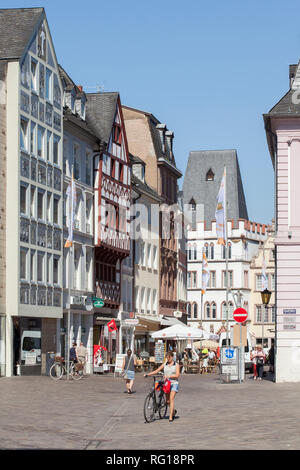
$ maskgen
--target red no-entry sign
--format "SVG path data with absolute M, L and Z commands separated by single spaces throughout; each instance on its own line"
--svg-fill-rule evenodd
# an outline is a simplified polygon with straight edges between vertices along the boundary
M 237 308 L 233 313 L 233 317 L 236 322 L 241 323 L 242 323 L 247 319 L 248 315 L 247 311 L 243 308 Z

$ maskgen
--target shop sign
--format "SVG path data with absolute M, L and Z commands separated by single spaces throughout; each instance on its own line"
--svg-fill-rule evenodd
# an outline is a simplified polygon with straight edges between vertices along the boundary
M 283 309 L 283 314 L 296 314 L 296 309 Z
M 93 304 L 95 308 L 99 308 L 103 307 L 105 303 L 103 299 L 95 297 L 93 297 Z
M 139 320 L 138 319 L 134 319 L 128 318 L 130 319 L 125 319 L 124 322 L 126 325 L 135 326 L 139 324 Z

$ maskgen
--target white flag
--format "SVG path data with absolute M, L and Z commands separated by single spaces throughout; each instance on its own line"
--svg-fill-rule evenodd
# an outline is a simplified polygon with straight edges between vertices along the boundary
M 216 213 L 215 211 L 216 225 L 216 232 L 218 240 L 217 243 L 220 244 L 225 245 L 226 236 L 225 217 L 225 187 L 226 171 L 226 167 L 224 167 L 224 172 L 220 188 L 218 195 Z
M 70 183 L 67 189 L 66 194 L 69 198 L 69 212 L 68 237 L 66 241 L 65 246 L 67 248 L 73 245 L 73 241 L 74 221 L 75 217 L 76 201 L 76 188 L 74 178 L 72 173 L 72 178 Z
M 210 277 L 210 273 L 206 257 L 204 252 L 203 250 L 202 268 L 202 293 L 203 295 L 206 291 Z
M 263 258 L 262 267 L 262 291 L 266 289 L 268 289 L 268 277 L 266 273 L 266 263 L 265 258 Z

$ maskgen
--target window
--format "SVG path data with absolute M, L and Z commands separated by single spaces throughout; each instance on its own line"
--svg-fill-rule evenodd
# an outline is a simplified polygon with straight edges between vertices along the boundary
M 27 251 L 29 250 L 21 249 L 20 252 L 20 279 L 26 279 L 27 277 L 27 265 L 26 267 L 27 261 Z
M 191 272 L 188 272 L 187 275 L 187 287 L 190 288 L 191 288 Z
M 256 289 L 257 291 L 261 291 L 262 289 L 262 276 L 263 275 L 260 274 L 256 275 Z
M 145 243 L 143 242 L 141 242 L 141 265 L 144 266 L 145 264 Z
M 51 215 L 51 205 L 52 195 L 51 193 L 47 193 L 47 222 L 52 222 Z
M 91 161 L 92 163 L 90 152 L 86 152 L 85 170 L 86 172 L 86 183 L 87 185 L 91 185 L 92 184 L 91 179 Z
M 156 269 L 157 271 L 157 247 L 155 246 L 153 246 L 153 269 Z
M 191 318 L 191 305 L 189 302 L 187 305 L 187 314 L 188 318 Z
M 233 315 L 234 307 L 232 302 L 229 302 L 228 305 L 229 305 L 228 312 L 229 319 L 231 320 L 233 319 Z
M 194 260 L 197 260 L 197 246 L 195 243 L 193 247 Z
M 55 284 L 59 284 L 59 257 L 54 256 L 53 259 L 53 283 Z
M 269 319 L 269 311 L 268 307 L 264 306 L 264 310 L 263 321 L 267 323 L 268 323 Z
M 191 244 L 188 244 L 188 260 L 192 260 L 192 253 Z
M 212 259 L 213 261 L 214 257 L 214 245 L 212 242 L 210 245 L 210 259 Z
M 204 252 L 207 259 L 209 258 L 209 248 L 208 243 L 205 243 L 204 248 Z
M 37 153 L 40 158 L 44 158 L 45 151 L 44 147 L 45 143 L 45 129 L 44 129 L 39 126 L 38 129 L 38 144 Z
M 113 142 L 119 144 L 121 144 L 121 135 L 122 137 L 121 131 L 121 127 L 117 124 L 115 122 L 113 129 Z
M 148 243 L 147 254 L 147 265 L 149 268 L 152 267 L 151 251 L 151 245 L 152 244 Z
M 32 122 L 31 121 L 31 126 L 30 143 L 30 152 L 35 155 L 36 153 L 36 124 Z
M 38 190 L 38 202 L 37 200 L 38 206 L 38 219 L 44 219 L 44 192 L 40 190 Z
M 27 186 L 21 184 L 20 187 L 20 212 L 23 214 L 27 214 Z
M 30 257 L 30 280 L 34 282 L 35 280 L 36 267 L 35 266 L 35 256 L 36 252 L 33 250 L 31 250 Z
M 217 317 L 217 313 L 216 304 L 213 302 L 212 301 L 211 307 L 212 319 L 216 319 Z
M 274 291 L 275 291 L 275 274 L 271 274 L 271 290 Z
M 44 253 L 40 252 L 38 252 L 37 261 L 37 278 L 38 282 L 44 282 Z
M 31 217 L 35 217 L 36 215 L 36 187 L 32 186 L 31 187 L 30 194 L 31 199 L 30 206 L 30 215 Z
M 229 275 L 229 285 L 228 287 L 233 287 L 233 271 L 228 271 Z M 226 271 L 224 271 L 222 272 L 223 276 L 223 288 L 226 288 L 227 286 L 226 273 Z
M 193 314 L 194 318 L 198 318 L 198 307 L 197 303 L 194 303 L 193 308 Z
M 211 168 L 210 168 L 207 173 L 206 176 L 206 181 L 213 181 L 214 179 L 214 174 Z
M 52 72 L 48 69 L 46 69 L 46 76 L 45 93 L 45 98 L 50 101 L 52 101 Z
M 197 272 L 192 272 L 192 288 L 196 288 L 197 286 Z
M 141 290 L 140 309 L 141 313 L 145 313 L 145 287 L 142 287 Z
M 47 259 L 46 276 L 46 281 L 47 283 L 51 283 L 51 260 L 52 256 L 49 254 L 47 254 Z
M 37 62 L 33 59 L 31 57 L 31 89 L 35 91 L 37 91 Z
M 276 313 L 275 309 L 275 305 L 272 305 L 271 308 L 271 322 L 274 323 L 275 323 Z
M 51 149 L 52 133 L 48 131 L 47 132 L 47 147 L 46 145 L 47 159 L 49 161 L 51 161 Z
M 228 244 L 228 259 L 231 259 L 232 255 L 232 246 L 230 242 Z
M 147 290 L 147 314 L 150 314 L 151 312 L 151 290 L 149 287 Z
M 28 151 L 28 122 L 26 119 L 22 118 L 21 117 L 20 124 L 20 145 L 23 150 Z
M 261 323 L 262 321 L 262 314 L 261 307 L 262 306 L 258 305 L 256 307 L 256 321 L 257 323 Z
M 207 319 L 210 319 L 210 316 L 211 310 L 209 302 L 208 301 L 205 305 L 205 314 Z
M 139 310 L 139 287 L 137 286 L 135 286 L 135 311 L 138 312 Z
M 156 314 L 157 312 L 157 290 L 155 289 L 153 289 L 153 294 L 152 292 L 153 298 L 152 308 L 153 310 L 153 314 Z
M 227 319 L 226 318 L 226 313 L 227 309 L 226 302 L 223 302 L 221 306 L 221 315 L 223 320 Z
M 53 202 L 53 223 L 55 224 L 59 224 L 59 199 L 58 197 L 54 197 Z
M 53 135 L 53 163 L 59 165 L 60 163 L 59 159 L 60 159 L 59 151 L 59 147 L 60 139 L 57 135 Z M 74 176 L 75 178 L 75 175 Z
M 210 271 L 210 288 L 216 288 L 216 271 Z

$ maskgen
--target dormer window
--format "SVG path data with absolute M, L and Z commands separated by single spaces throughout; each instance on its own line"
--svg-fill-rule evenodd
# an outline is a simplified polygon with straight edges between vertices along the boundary
M 207 173 L 206 176 L 206 181 L 214 181 L 214 174 L 211 168 L 210 168 Z
M 114 123 L 113 132 L 113 142 L 117 144 L 121 145 L 121 128 L 119 124 Z
M 81 118 L 84 119 L 85 119 L 85 109 L 86 99 L 85 101 L 84 97 L 82 97 L 81 102 Z
M 144 165 L 143 165 L 139 163 L 136 163 L 132 165 L 132 169 L 133 173 L 137 178 L 143 182 L 144 182 L 145 172 L 145 170 Z
M 191 206 L 191 210 L 194 211 L 196 210 L 196 204 L 193 198 L 192 198 L 189 203 Z
M 75 113 L 75 102 L 76 96 L 75 98 L 75 93 L 74 88 L 71 92 L 71 100 L 70 105 L 72 113 Z

